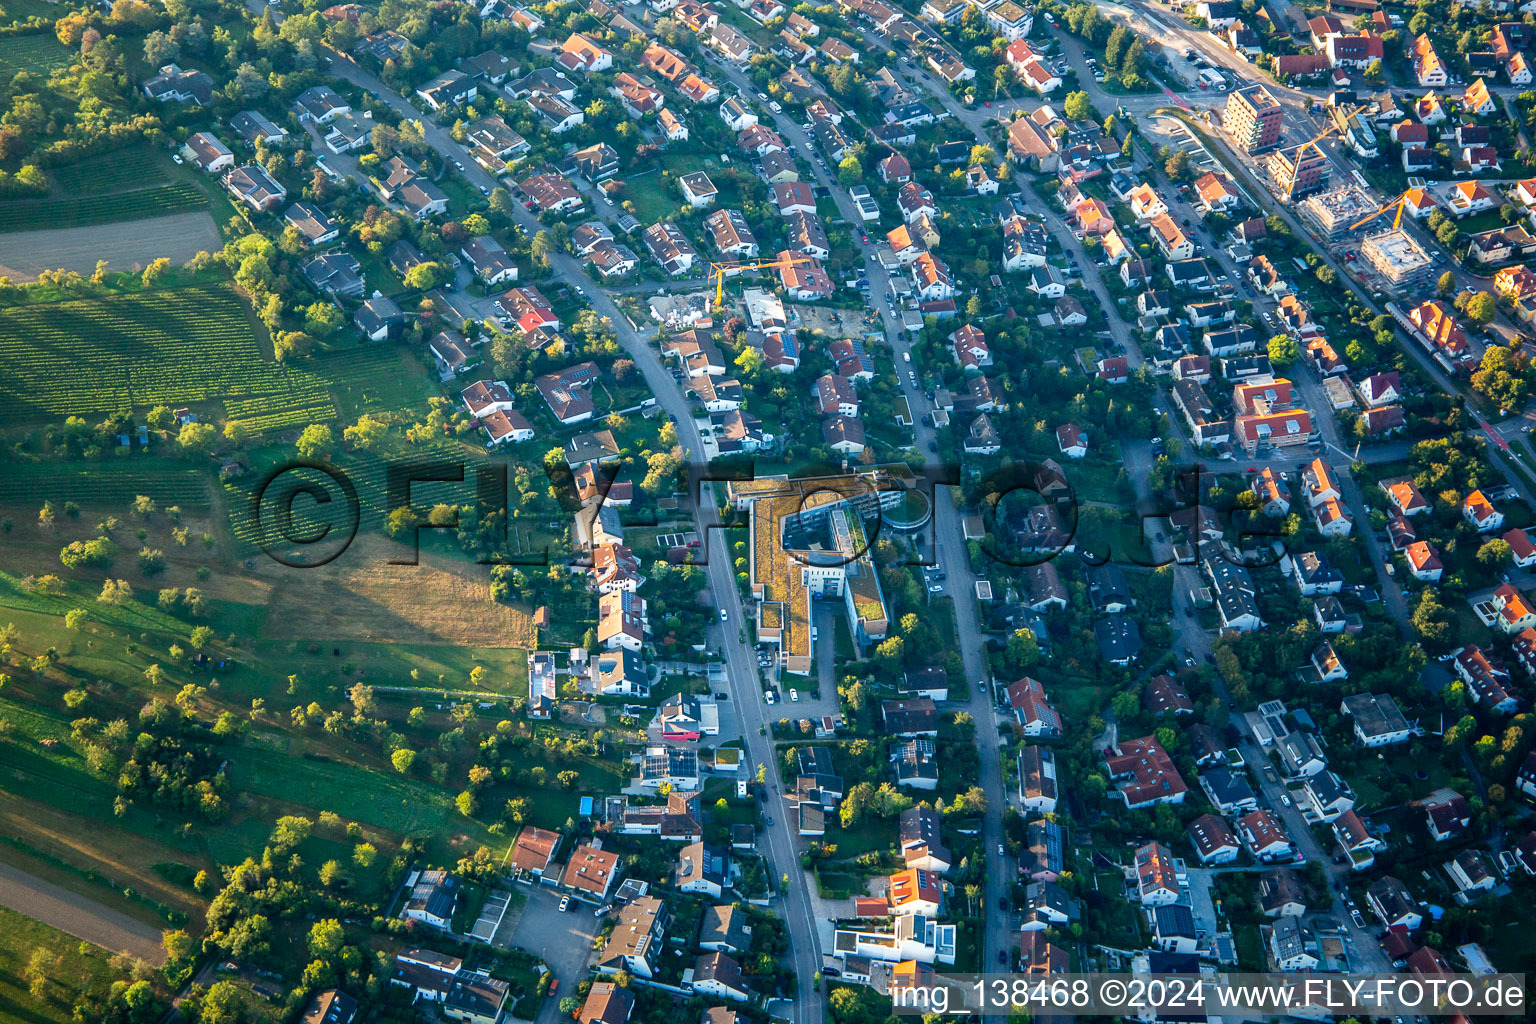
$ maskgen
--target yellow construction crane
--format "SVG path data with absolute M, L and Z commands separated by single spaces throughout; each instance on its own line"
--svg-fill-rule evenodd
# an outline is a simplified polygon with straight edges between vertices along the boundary
M 1392 201 L 1381 206 L 1375 211 L 1351 225 L 1349 230 L 1353 231 L 1381 216 L 1388 211 L 1395 208 L 1396 212 L 1393 223 L 1394 232 L 1399 229 L 1403 212 L 1410 190 L 1403 192 Z
M 713 278 L 717 284 L 716 305 L 723 303 L 723 285 L 726 274 L 749 270 L 766 269 L 778 269 L 812 262 L 809 257 L 792 257 L 787 259 L 717 262 L 710 263 L 708 278 Z
M 1334 117 L 1331 123 L 1311 139 L 1296 148 L 1293 167 L 1298 169 L 1305 153 L 1309 148 L 1316 152 L 1318 156 L 1326 160 L 1328 155 L 1316 144 L 1324 139 L 1342 131 L 1342 125 L 1348 122 L 1349 118 L 1360 112 L 1365 107 L 1358 107 L 1347 111 L 1340 117 Z M 1287 190 L 1286 200 L 1291 199 L 1296 179 L 1299 175 L 1293 173 L 1291 183 Z

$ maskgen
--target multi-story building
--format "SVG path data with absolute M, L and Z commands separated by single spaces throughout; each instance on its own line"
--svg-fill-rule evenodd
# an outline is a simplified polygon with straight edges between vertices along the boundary
M 1360 251 L 1363 258 L 1394 288 L 1405 293 L 1411 293 L 1420 289 L 1427 283 L 1432 267 L 1430 259 L 1421 247 L 1404 231 L 1397 229 L 1369 236 L 1363 240 Z
M 1364 191 L 1353 185 L 1347 185 L 1342 187 L 1317 194 L 1300 204 L 1300 212 L 1304 220 L 1318 229 L 1328 242 L 1339 241 L 1352 233 L 1353 225 L 1375 213 L 1379 206 Z
M 1328 180 L 1329 162 L 1326 156 L 1314 146 L 1301 146 L 1272 153 L 1267 160 L 1267 169 L 1280 194 L 1295 200 L 1306 196 L 1321 189 Z
M 1284 108 L 1263 85 L 1257 85 L 1232 92 L 1229 96 L 1223 114 L 1224 127 L 1230 136 L 1249 153 L 1259 152 L 1279 144 Z

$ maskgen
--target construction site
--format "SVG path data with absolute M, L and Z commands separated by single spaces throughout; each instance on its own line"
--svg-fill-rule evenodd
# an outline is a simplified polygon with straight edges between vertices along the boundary
M 1299 212 L 1304 221 L 1324 240 L 1330 244 L 1337 243 L 1357 232 L 1358 222 L 1375 214 L 1379 208 L 1378 203 L 1361 188 L 1351 184 L 1316 194 L 1299 204 Z
M 1411 293 L 1427 286 L 1433 264 L 1426 251 L 1399 227 L 1368 236 L 1363 240 L 1360 250 L 1361 256 L 1388 286 L 1400 292 Z

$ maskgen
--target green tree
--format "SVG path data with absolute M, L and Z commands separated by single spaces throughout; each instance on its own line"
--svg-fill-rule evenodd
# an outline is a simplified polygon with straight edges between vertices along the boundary
M 1295 362 L 1299 354 L 1298 346 L 1294 339 L 1284 334 L 1273 336 L 1267 343 L 1267 355 L 1272 365 L 1278 369 L 1288 368 Z
M 204 423 L 188 423 L 181 427 L 177 436 L 178 446 L 187 454 L 205 454 L 211 451 L 216 437 L 216 430 L 213 425 Z
M 440 269 L 436 262 L 424 262 L 411 267 L 403 277 L 403 282 L 408 289 L 423 291 L 429 290 L 437 286 Z
M 1450 642 L 1454 634 L 1454 618 L 1451 612 L 1441 604 L 1433 589 L 1425 589 L 1411 617 L 1411 622 L 1422 643 L 1439 648 L 1443 647 Z
M 1467 300 L 1465 314 L 1470 321 L 1480 327 L 1492 322 L 1497 313 L 1496 301 L 1493 295 L 1486 291 L 1481 291 Z
M 1194 166 L 1187 152 L 1181 149 L 1173 152 L 1165 162 L 1164 169 L 1169 178 L 1175 181 L 1188 181 L 1193 175 Z
M 332 429 L 326 424 L 311 424 L 303 430 L 296 442 L 296 449 L 301 456 L 311 459 L 320 459 L 325 457 L 335 443 Z
M 305 309 L 305 331 L 312 336 L 318 338 L 327 337 L 341 328 L 345 323 L 345 319 L 338 307 L 326 302 L 316 302 Z
M 1500 538 L 1494 538 L 1485 542 L 1478 550 L 1476 556 L 1478 562 L 1485 567 L 1495 572 L 1503 570 L 1511 564 L 1513 556 L 1510 546 L 1506 541 Z
M 1017 676 L 1022 676 L 1038 663 L 1040 656 L 1039 644 L 1033 632 L 1027 628 L 1016 629 L 1009 639 L 1005 653 L 1005 661 L 1010 672 Z
M 1086 92 L 1081 90 L 1068 93 L 1063 102 L 1063 115 L 1066 119 L 1074 121 L 1088 119 L 1094 116 L 1094 112 L 1090 98 Z
M 199 1024 L 236 1024 L 241 1018 L 243 1002 L 240 989 L 231 981 L 216 981 L 200 999 L 197 1019 Z
M 1457 281 L 1453 271 L 1447 270 L 1439 277 L 1437 285 L 1437 292 L 1439 296 L 1444 297 L 1449 296 L 1455 292 L 1457 285 Z
M 392 752 L 390 759 L 395 770 L 401 774 L 409 774 L 416 759 L 416 753 L 408 748 L 401 747 Z
M 345 943 L 345 934 L 341 923 L 335 919 L 321 919 L 312 925 L 308 938 L 308 946 L 310 954 L 313 959 L 327 960 L 340 952 Z
M 346 427 L 343 432 L 344 442 L 364 450 L 372 448 L 387 436 L 389 427 L 387 422 L 382 418 L 371 413 L 362 415 L 355 425 Z

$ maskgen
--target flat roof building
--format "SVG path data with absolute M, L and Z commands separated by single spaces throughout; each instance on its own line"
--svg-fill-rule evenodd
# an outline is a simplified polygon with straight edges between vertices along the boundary
M 1351 226 L 1376 212 L 1378 205 L 1365 191 L 1354 185 L 1347 185 L 1313 195 L 1300 204 L 1300 212 L 1303 218 L 1321 233 L 1327 242 L 1334 242 L 1355 233 Z
M 727 492 L 738 509 L 751 510 L 751 585 L 758 604 L 758 638 L 777 645 L 780 663 L 787 673 L 808 674 L 813 670 L 810 601 L 811 597 L 843 598 L 853 638 L 861 647 L 884 638 L 889 626 L 887 607 L 869 551 L 867 525 L 880 517 L 882 511 L 902 502 L 911 473 L 902 465 L 847 476 L 795 479 L 780 476 L 732 482 Z
M 1268 158 L 1267 169 L 1280 195 L 1296 200 L 1320 190 L 1327 182 L 1329 175 L 1329 160 L 1316 147 L 1302 146 L 1274 152 Z
M 1429 255 L 1401 228 L 1367 236 L 1362 242 L 1360 252 L 1373 269 L 1394 288 L 1405 293 L 1413 292 L 1427 285 L 1432 265 Z

